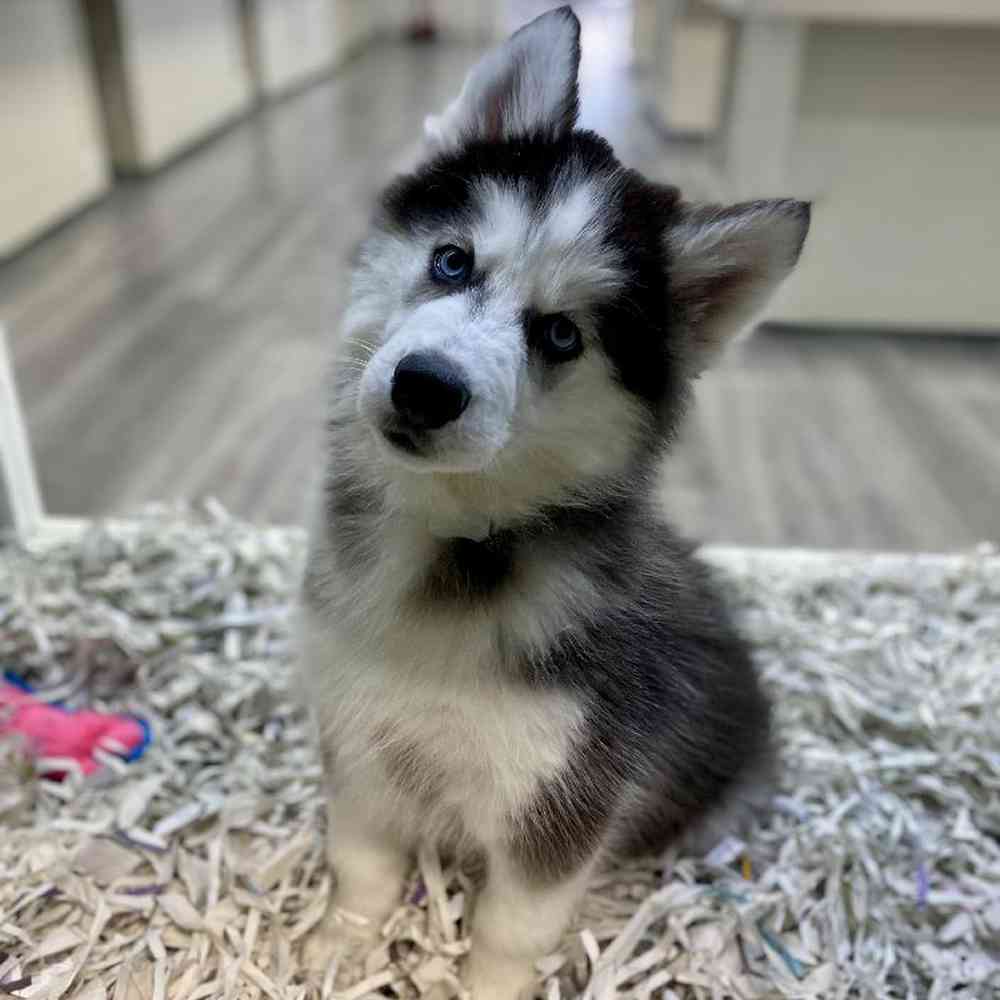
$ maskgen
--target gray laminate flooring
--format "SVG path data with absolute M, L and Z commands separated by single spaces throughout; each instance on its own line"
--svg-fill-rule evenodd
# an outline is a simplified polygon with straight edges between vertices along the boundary
M 213 495 L 240 515 L 267 521 L 301 521 L 320 464 L 321 378 L 345 297 L 347 269 L 378 186 L 411 157 L 425 113 L 443 104 L 476 54 L 471 48 L 386 44 L 359 57 L 336 77 L 255 115 L 151 179 L 122 184 L 110 197 L 0 267 L 0 321 L 7 325 L 47 506 L 58 514 L 124 513 L 149 500 Z M 683 530 L 717 542 L 945 550 L 1000 536 L 1000 341 L 812 331 L 761 332 L 735 349 L 698 387 L 697 402 L 663 475 L 667 501 Z M 692 144 L 665 145 L 639 111 L 616 5 L 596 6 L 585 27 L 618 43 L 584 47 L 583 98 L 586 124 L 607 132 L 625 161 L 702 194 L 713 195 L 713 178 L 704 151 Z

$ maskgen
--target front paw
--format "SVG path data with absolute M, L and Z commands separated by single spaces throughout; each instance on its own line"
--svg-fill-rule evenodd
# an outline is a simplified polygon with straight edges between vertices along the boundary
M 332 907 L 320 923 L 310 932 L 302 947 L 302 961 L 304 969 L 313 977 L 322 980 L 336 962 L 335 984 L 339 986 L 348 985 L 360 976 L 366 956 L 378 945 L 381 937 L 379 924 L 372 920 L 361 923 L 360 918 L 348 918 Z
M 535 972 L 532 962 L 521 959 L 513 959 L 493 953 L 473 943 L 467 961 L 464 977 L 469 989 L 472 1000 L 524 1000 L 531 995 L 531 989 L 535 980 Z

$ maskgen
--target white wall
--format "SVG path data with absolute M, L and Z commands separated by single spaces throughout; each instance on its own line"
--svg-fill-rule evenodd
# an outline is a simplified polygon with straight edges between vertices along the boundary
M 1000 327 L 1000 30 L 819 26 L 808 31 L 791 174 L 795 191 L 817 196 L 813 227 L 801 268 L 775 309 L 777 319 L 968 330 Z
M 86 47 L 73 0 L 0 0 L 0 256 L 9 252 L 101 193 L 108 184 L 108 172 L 96 94 L 89 68 Z
M 254 28 L 256 34 L 258 83 L 264 94 L 273 95 L 295 87 L 333 67 L 335 56 L 335 12 L 332 0 L 257 0 L 255 5 Z
M 255 0 L 249 5 L 250 21 L 249 29 L 256 51 L 256 84 L 265 96 L 277 96 L 292 90 L 332 70 L 367 42 L 386 20 L 387 12 L 369 0 Z M 405 1 L 397 9 L 409 6 Z
M 155 166 L 249 108 L 251 90 L 236 10 L 232 0 L 170 0 L 169 4 L 154 0 L 120 0 L 126 66 L 133 91 L 133 109 L 139 159 L 143 167 Z

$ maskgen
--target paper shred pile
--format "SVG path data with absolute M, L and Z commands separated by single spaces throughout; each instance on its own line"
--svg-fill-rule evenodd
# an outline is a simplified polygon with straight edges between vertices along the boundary
M 38 781 L 20 745 L 0 745 L 0 995 L 75 1000 L 198 1000 L 203 998 L 424 997 L 439 1000 L 462 995 L 458 976 L 472 886 L 425 850 L 400 906 L 364 966 L 307 975 L 298 959 L 305 939 L 324 912 L 331 876 L 323 857 L 319 768 L 309 722 L 292 697 L 290 613 L 305 544 L 298 531 L 251 528 L 212 506 L 200 512 L 162 510 L 31 552 L 0 549 L 0 666 L 19 671 L 49 700 L 143 715 L 155 735 L 146 756 L 130 765 L 109 754 L 97 778 Z M 972 1000 L 1000 996 L 1000 558 L 984 552 L 928 565 L 845 557 L 804 566 L 787 558 L 715 556 L 730 571 L 728 587 L 776 702 L 786 766 L 773 809 L 745 839 L 725 838 L 705 856 L 669 856 L 616 868 L 596 879 L 574 928 L 539 968 L 539 997 L 589 1000 L 784 997 L 942 998 Z

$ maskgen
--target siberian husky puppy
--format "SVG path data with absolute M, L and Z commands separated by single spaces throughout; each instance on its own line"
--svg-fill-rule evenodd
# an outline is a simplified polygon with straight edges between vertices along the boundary
M 385 190 L 360 259 L 331 380 L 325 485 L 312 533 L 302 604 L 301 684 L 319 721 L 329 810 L 328 851 L 336 876 L 335 906 L 306 949 L 321 964 L 365 937 L 338 909 L 365 916 L 372 936 L 396 904 L 419 841 L 478 855 L 486 875 L 471 917 L 472 948 L 464 971 L 474 1000 L 513 1000 L 533 981 L 535 960 L 556 946 L 596 865 L 621 852 L 659 850 L 710 815 L 767 761 L 770 712 L 747 653 L 708 575 L 656 509 L 655 472 L 687 400 L 689 383 L 751 318 L 795 265 L 809 226 L 809 207 L 791 200 L 700 206 L 622 166 L 601 136 L 576 129 L 580 23 L 567 6 L 527 24 L 474 67 L 454 103 L 427 124 L 429 149 L 423 165 Z

